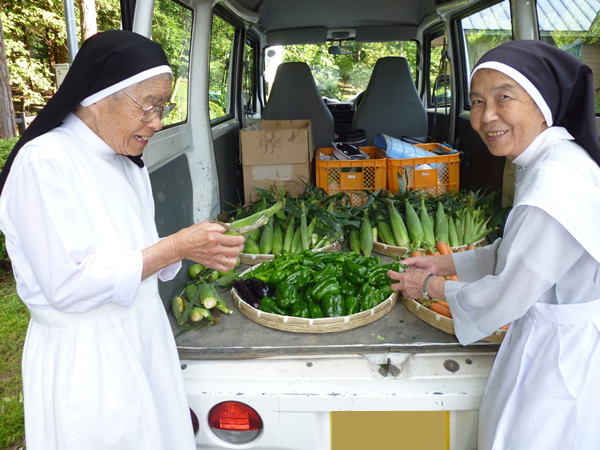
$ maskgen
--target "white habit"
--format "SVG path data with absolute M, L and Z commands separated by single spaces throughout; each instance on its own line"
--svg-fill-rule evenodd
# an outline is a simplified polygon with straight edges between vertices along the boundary
M 507 221 L 503 238 L 489 246 L 453 255 L 460 282 L 446 282 L 445 294 L 452 311 L 457 337 L 465 345 L 485 337 L 501 326 L 511 323 L 493 366 L 480 407 L 478 450 L 503 450 L 600 449 L 600 387 L 600 242 L 598 238 L 600 213 L 600 168 L 563 128 L 553 127 L 544 131 L 514 162 L 518 166 L 514 206 Z
M 0 200 L 0 228 L 5 233 L 7 250 L 12 262 L 19 295 L 29 308 L 31 315 L 23 356 L 25 423 L 28 450 L 183 450 L 195 448 L 192 425 L 174 340 L 158 290 L 158 275 L 141 282 L 142 250 L 159 241 L 154 220 L 154 206 L 148 173 L 111 149 L 74 115 L 69 115 L 61 126 L 26 144 L 16 157 Z M 159 275 L 162 280 L 171 279 L 180 268 L 178 264 L 164 268 Z

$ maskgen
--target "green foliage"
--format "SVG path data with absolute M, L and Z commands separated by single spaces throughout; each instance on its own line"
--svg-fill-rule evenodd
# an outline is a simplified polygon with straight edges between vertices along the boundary
M 2 357 L 0 361 L 0 424 L 0 448 L 9 449 L 24 447 L 24 416 L 22 390 L 21 358 L 29 317 L 27 307 L 19 298 L 16 292 L 15 282 L 11 275 L 7 277 L 0 277 L 0 353 Z
M 6 250 L 4 234 L 0 233 L 0 276 L 5 276 L 11 273 L 11 265 Z M 6 139 L 0 139 L 0 171 L 3 167 L 12 149 L 18 140 L 18 138 L 10 138 Z
M 364 43 L 353 41 L 344 41 L 341 46 L 344 54 L 338 55 L 329 54 L 328 49 L 331 44 L 301 45 L 286 46 L 283 55 L 283 62 L 304 61 L 310 66 L 317 85 L 320 91 L 324 96 L 341 100 L 347 100 L 365 90 L 371 77 L 372 71 L 377 60 L 386 56 L 402 56 L 407 58 L 414 80 L 417 72 L 416 61 L 417 55 L 415 42 L 409 41 L 402 42 Z

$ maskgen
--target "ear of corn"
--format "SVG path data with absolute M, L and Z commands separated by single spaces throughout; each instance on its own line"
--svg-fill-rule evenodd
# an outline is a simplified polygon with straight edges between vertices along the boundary
M 301 250 L 302 245 L 301 242 L 301 227 L 299 227 L 295 230 L 294 235 L 292 240 L 291 251 L 293 253 L 299 253 Z
M 181 319 L 183 318 L 184 306 L 183 300 L 182 298 L 178 296 L 174 296 L 171 301 L 172 310 L 175 317 L 179 325 L 181 325 L 185 322 Z
M 424 233 L 422 225 L 420 220 L 414 209 L 410 203 L 406 199 L 405 204 L 405 209 L 406 223 L 408 234 L 410 238 L 412 245 L 417 248 L 421 246 L 423 242 L 424 238 Z
M 206 319 L 211 322 L 215 319 L 214 318 L 211 312 L 205 308 L 199 307 L 193 307 L 190 312 L 189 317 L 192 322 L 199 322 L 204 319 L 206 318 Z
M 353 252 L 357 253 L 361 253 L 360 238 L 360 233 L 358 229 L 354 227 L 350 230 L 349 242 L 350 250 Z
M 390 219 L 390 224 L 392 231 L 394 237 L 395 245 L 402 247 L 408 247 L 410 244 L 410 240 L 406 226 L 400 214 L 391 201 L 388 206 L 389 213 Z
M 285 206 L 285 191 L 282 184 L 278 202 L 274 204 L 269 208 L 265 208 L 266 204 L 265 199 L 262 199 L 263 203 L 260 211 L 242 219 L 232 222 L 229 229 L 225 234 L 238 235 L 242 235 L 246 236 L 254 230 L 267 224 L 273 215 Z
M 431 249 L 435 248 L 435 238 L 433 224 L 429 215 L 423 198 L 421 198 L 420 216 L 420 220 L 422 225 L 424 236 L 424 240 L 427 246 Z
M 392 230 L 389 223 L 384 220 L 380 220 L 377 222 L 378 234 L 381 240 L 388 245 L 397 246 Z
M 272 250 L 273 246 L 273 219 L 272 217 L 264 228 L 263 228 L 259 244 L 260 254 L 270 254 Z
M 253 240 L 250 236 L 247 236 L 244 245 L 244 253 L 251 254 L 256 254 L 260 253 L 260 249 L 258 243 Z
M 306 212 L 306 208 L 303 202 L 301 208 L 300 228 L 301 232 L 301 250 L 308 250 L 310 246 L 310 235 L 308 231 L 307 219 Z
M 209 310 L 216 306 L 217 300 L 214 294 L 211 284 L 204 282 L 200 286 L 198 299 L 195 304 L 198 304 Z
M 443 204 L 439 201 L 438 201 L 436 213 L 436 226 L 435 224 L 436 240 L 438 241 L 442 241 L 445 243 L 449 243 L 449 238 L 448 221 L 444 209 Z
M 361 223 L 360 234 L 360 246 L 362 253 L 366 256 L 370 256 L 372 252 L 373 246 L 373 233 L 368 214 L 368 213 L 365 209 L 363 218 Z
M 272 253 L 275 255 L 281 254 L 283 247 L 283 232 L 278 220 L 273 220 L 273 236 Z
M 455 248 L 459 246 L 459 244 L 455 224 L 453 219 L 450 215 L 450 217 L 448 217 L 448 236 L 449 242 L 448 242 L 450 246 Z
M 283 246 L 283 252 L 291 252 L 292 241 L 294 236 L 295 226 L 295 216 L 291 214 L 289 216 L 288 223 L 285 234 Z

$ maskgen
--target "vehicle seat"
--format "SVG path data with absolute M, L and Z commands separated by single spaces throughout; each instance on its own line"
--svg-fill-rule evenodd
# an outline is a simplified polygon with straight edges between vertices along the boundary
M 379 59 L 376 63 L 367 87 L 353 118 L 352 128 L 365 130 L 367 147 L 373 145 L 374 139 L 377 134 L 385 134 L 395 138 L 408 137 L 421 137 L 427 135 L 427 114 L 418 94 L 412 78 L 408 62 L 404 57 L 385 57 Z
M 331 147 L 334 139 L 334 117 L 326 105 L 317 87 L 309 67 L 305 62 L 287 62 L 279 65 L 275 77 L 268 101 L 262 113 L 262 118 L 269 120 L 303 120 L 310 119 L 312 123 L 313 135 L 315 148 Z

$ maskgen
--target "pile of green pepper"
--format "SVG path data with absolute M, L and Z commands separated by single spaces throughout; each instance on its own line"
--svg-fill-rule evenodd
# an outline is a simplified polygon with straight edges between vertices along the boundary
M 244 278 L 256 278 L 275 288 L 275 296 L 266 296 L 261 299 L 259 309 L 270 313 L 307 318 L 338 317 L 368 310 L 382 302 L 393 294 L 390 285 L 393 281 L 387 275 L 387 271 L 391 269 L 401 273 L 407 266 L 397 262 L 383 265 L 378 256 L 363 256 L 355 252 L 334 253 L 305 251 L 301 253 L 285 253 L 277 256 L 272 260 L 265 262 L 246 274 Z

